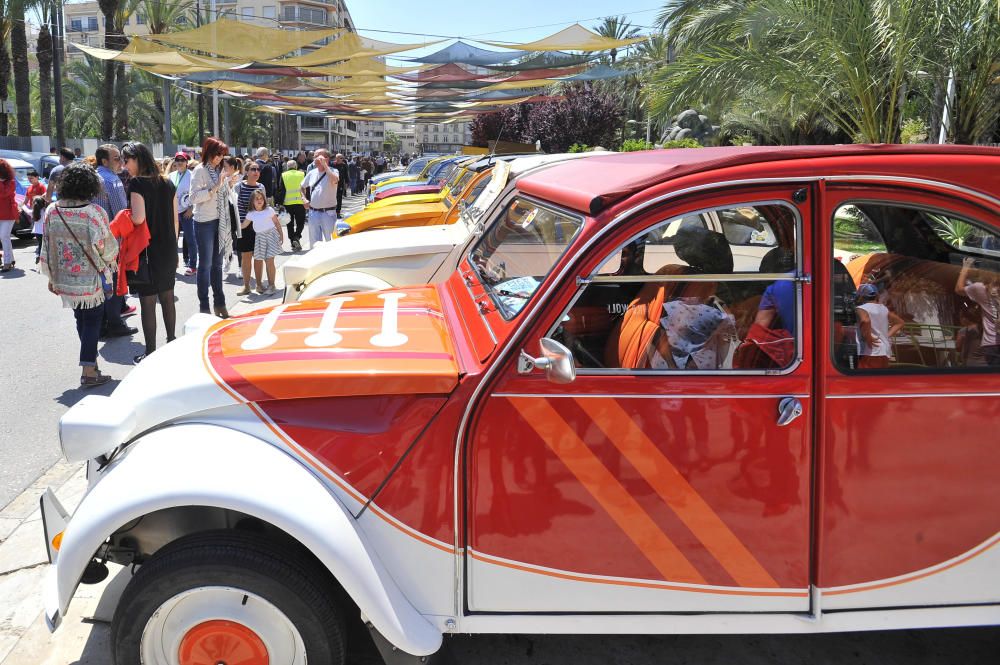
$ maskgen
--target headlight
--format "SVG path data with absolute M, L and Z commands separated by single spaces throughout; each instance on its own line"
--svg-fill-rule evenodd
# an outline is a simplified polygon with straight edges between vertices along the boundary
M 337 237 L 341 237 L 349 234 L 351 230 L 351 226 L 346 221 L 342 220 L 338 220 L 335 225 L 334 233 Z

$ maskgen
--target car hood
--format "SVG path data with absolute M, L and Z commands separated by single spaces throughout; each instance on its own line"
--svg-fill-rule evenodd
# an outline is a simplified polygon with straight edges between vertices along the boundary
M 447 208 L 441 200 L 431 203 L 393 205 L 382 208 L 364 210 L 345 218 L 343 221 L 350 226 L 352 233 L 376 227 L 390 227 L 425 224 L 436 218 L 441 217 L 447 212 Z
M 324 274 L 337 270 L 355 268 L 385 259 L 430 254 L 447 254 L 454 246 L 467 240 L 470 233 L 464 223 L 443 226 L 420 226 L 390 229 L 382 229 L 344 236 L 333 242 L 320 243 L 308 252 L 290 258 L 282 267 L 285 285 L 307 284 Z
M 231 409 L 247 404 L 276 404 L 293 399 L 400 395 L 447 396 L 456 386 L 462 371 L 442 309 L 439 291 L 431 285 L 300 302 L 257 311 L 216 323 L 205 331 L 191 330 L 183 337 L 155 351 L 130 373 L 110 396 L 89 395 L 75 405 L 60 420 L 60 441 L 68 461 L 81 461 L 104 454 L 144 432 L 170 423 L 232 417 Z

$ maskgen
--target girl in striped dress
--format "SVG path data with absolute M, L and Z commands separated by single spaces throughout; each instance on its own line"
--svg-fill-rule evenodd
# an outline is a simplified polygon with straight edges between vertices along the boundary
M 255 241 L 253 254 L 254 264 L 254 271 L 256 276 L 258 293 L 270 295 L 275 293 L 275 277 L 276 273 L 275 258 L 282 250 L 282 245 L 284 240 L 283 233 L 277 214 L 273 208 L 268 206 L 263 190 L 255 190 L 251 196 L 250 203 L 250 209 L 245 217 L 252 223 L 255 234 Z M 263 289 L 262 270 L 266 263 L 268 282 L 267 290 Z

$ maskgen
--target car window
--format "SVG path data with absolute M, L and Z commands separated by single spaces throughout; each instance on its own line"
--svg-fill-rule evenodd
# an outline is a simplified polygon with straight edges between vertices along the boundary
M 1000 341 L 997 334 L 997 321 L 1000 316 L 1000 233 L 982 222 L 939 211 L 890 203 L 865 201 L 842 205 L 834 213 L 833 359 L 840 371 L 954 371 L 1000 367 Z
M 779 371 L 792 366 L 799 356 L 800 290 L 797 280 L 797 214 L 791 207 L 777 202 L 706 210 L 666 219 L 649 227 L 606 258 L 588 284 L 584 286 L 551 335 L 572 350 L 578 367 L 583 371 L 635 371 Z M 747 227 L 750 233 L 726 231 L 726 219 L 731 227 Z
M 470 253 L 469 260 L 502 316 L 508 320 L 520 312 L 583 227 L 583 220 L 576 216 L 523 199 L 516 199 L 505 207 Z

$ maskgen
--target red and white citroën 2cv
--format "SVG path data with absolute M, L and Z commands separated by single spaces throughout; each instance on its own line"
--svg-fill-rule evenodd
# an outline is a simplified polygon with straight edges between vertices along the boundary
M 1000 339 L 1000 150 L 929 145 L 657 150 L 563 162 L 522 178 L 485 213 L 481 236 L 448 281 L 286 304 L 220 322 L 190 321 L 184 337 L 151 355 L 107 397 L 88 396 L 60 421 L 61 444 L 68 460 L 88 460 L 90 490 L 71 518 L 50 493 L 43 500 L 47 545 L 55 565 L 47 589 L 47 619 L 55 629 L 80 583 L 98 578 L 107 561 L 132 566 L 111 627 L 117 665 L 343 663 L 345 621 L 361 616 L 388 663 L 426 663 L 450 633 L 797 633 L 1000 623 Z

